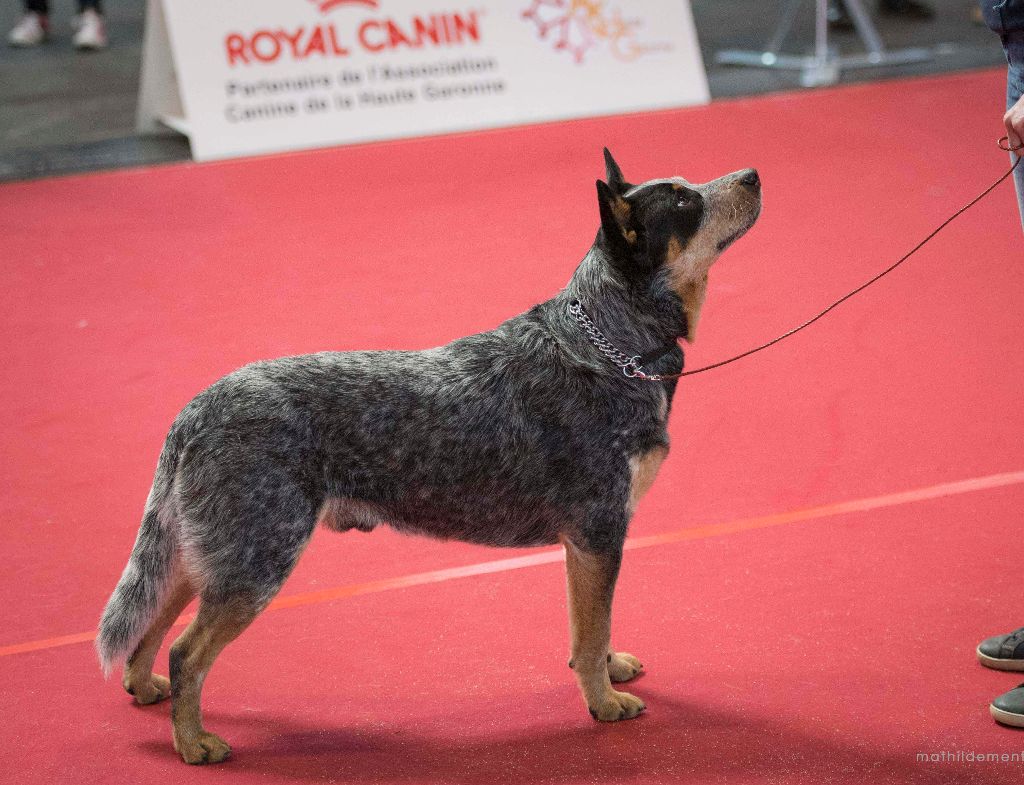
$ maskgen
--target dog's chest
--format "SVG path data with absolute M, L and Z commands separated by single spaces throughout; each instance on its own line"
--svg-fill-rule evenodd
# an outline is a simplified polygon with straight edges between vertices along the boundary
M 664 447 L 668 445 L 667 426 L 669 399 L 662 386 L 658 385 L 650 399 L 645 400 L 643 404 L 632 407 L 616 422 L 609 435 L 609 445 L 613 451 L 620 453 L 630 460 L 656 447 Z

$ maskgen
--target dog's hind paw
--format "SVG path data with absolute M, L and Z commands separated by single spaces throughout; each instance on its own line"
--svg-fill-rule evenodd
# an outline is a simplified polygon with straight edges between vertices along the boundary
M 179 739 L 176 734 L 174 744 L 175 748 L 185 762 L 190 764 L 197 765 L 222 762 L 230 756 L 231 748 L 223 739 L 212 733 L 204 731 L 187 739 Z
M 149 705 L 164 700 L 170 696 L 170 683 L 167 677 L 151 673 L 148 678 L 138 681 L 133 681 L 126 677 L 123 683 L 125 689 L 139 705 Z
M 645 704 L 638 698 L 628 693 L 610 690 L 600 705 L 590 707 L 590 712 L 594 719 L 604 722 L 612 722 L 636 717 L 646 709 Z
M 607 663 L 610 680 L 615 683 L 627 682 L 638 676 L 643 670 L 643 666 L 635 656 L 624 652 L 609 652 L 608 661 Z

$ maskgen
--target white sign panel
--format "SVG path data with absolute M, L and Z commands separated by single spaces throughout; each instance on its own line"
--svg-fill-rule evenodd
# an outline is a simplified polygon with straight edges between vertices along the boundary
M 710 96 L 687 0 L 150 0 L 139 114 L 140 127 L 151 128 L 156 120 L 188 133 L 196 159 L 217 158 L 704 103 Z

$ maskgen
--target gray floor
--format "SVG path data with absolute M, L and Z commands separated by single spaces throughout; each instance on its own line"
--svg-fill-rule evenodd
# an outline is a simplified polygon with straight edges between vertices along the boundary
M 189 147 L 181 137 L 138 137 L 134 132 L 134 116 L 144 12 L 143 0 L 105 0 L 111 48 L 99 53 L 79 54 L 70 47 L 70 22 L 74 0 L 52 0 L 53 37 L 43 48 L 19 50 L 0 45 L 0 181 L 187 159 Z M 1005 63 L 997 37 L 971 21 L 972 0 L 929 0 L 937 11 L 936 19 L 923 23 L 883 17 L 875 19 L 888 47 L 935 46 L 937 54 L 932 61 L 914 65 L 851 71 L 842 76 L 844 83 L 988 67 Z M 716 66 L 713 52 L 723 48 L 758 48 L 771 35 L 781 3 L 762 0 L 692 0 L 713 97 L 738 96 L 799 88 L 796 73 Z M 799 53 L 808 49 L 812 40 L 811 3 L 807 2 L 801 21 L 790 38 L 785 50 Z M 21 12 L 17 0 L 6 0 L 0 8 L 0 30 L 5 34 Z M 859 45 L 855 34 L 833 35 L 842 52 L 855 52 Z

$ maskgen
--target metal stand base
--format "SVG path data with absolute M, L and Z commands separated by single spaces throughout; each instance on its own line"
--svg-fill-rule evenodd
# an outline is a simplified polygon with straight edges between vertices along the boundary
M 866 53 L 853 55 L 840 55 L 834 46 L 830 46 L 828 40 L 828 0 L 816 0 L 815 54 L 805 55 L 784 54 L 779 51 L 792 28 L 804 0 L 789 0 L 783 11 L 782 17 L 771 39 L 766 45 L 764 51 L 740 50 L 723 50 L 716 53 L 715 59 L 718 64 L 797 70 L 801 71 L 800 84 L 806 87 L 829 85 L 838 82 L 841 70 L 903 64 L 928 60 L 934 56 L 932 50 L 927 48 L 908 48 L 890 51 L 886 49 L 860 0 L 842 0 L 866 49 Z

